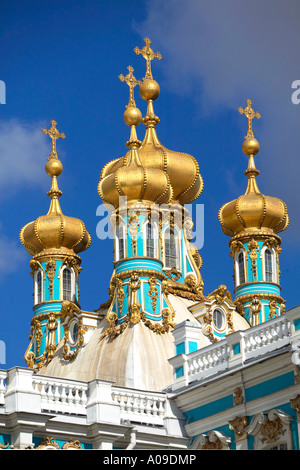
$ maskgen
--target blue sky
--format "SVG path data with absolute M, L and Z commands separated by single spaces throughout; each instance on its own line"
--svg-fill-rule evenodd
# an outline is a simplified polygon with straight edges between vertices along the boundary
M 105 163 L 125 154 L 130 131 L 123 121 L 123 113 L 128 100 L 128 87 L 119 81 L 118 76 L 127 73 L 127 65 L 133 65 L 135 77 L 141 79 L 145 73 L 145 61 L 133 52 L 134 47 L 143 47 L 145 36 L 151 37 L 153 49 L 162 53 L 163 60 L 153 62 L 152 71 L 161 88 L 161 93 L 155 104 L 155 111 L 161 121 L 157 128 L 159 139 L 168 148 L 192 154 L 198 160 L 204 183 L 204 190 L 197 202 L 204 205 L 204 245 L 202 249 L 204 289 L 206 295 L 221 284 L 225 284 L 233 292 L 233 268 L 228 246 L 228 238 L 222 232 L 217 216 L 220 206 L 245 192 L 247 160 L 241 149 L 248 122 L 236 111 L 249 97 L 263 117 L 254 123 L 254 133 L 262 145 L 255 164 L 261 172 L 257 182 L 262 193 L 279 197 L 287 203 L 291 226 L 282 234 L 281 275 L 282 293 L 288 309 L 300 303 L 298 293 L 299 273 L 299 233 L 300 227 L 298 186 L 299 172 L 298 138 L 300 126 L 300 106 L 292 103 L 292 81 L 300 79 L 299 60 L 299 2 L 278 0 L 227 0 L 156 0 L 38 1 L 2 0 L 1 5 L 0 60 L 0 79 L 6 83 L 6 104 L 0 105 L 0 287 L 1 291 L 0 338 L 6 345 L 6 363 L 0 367 L 26 366 L 23 356 L 27 347 L 32 315 L 32 282 L 29 265 L 30 257 L 19 242 L 19 232 L 23 225 L 48 211 L 50 180 L 43 169 L 51 149 L 50 139 L 42 134 L 41 129 L 50 126 L 50 120 L 56 119 L 59 131 L 66 133 L 66 139 L 58 142 L 58 153 L 65 167 L 58 184 L 63 193 L 60 201 L 64 214 L 81 218 L 92 235 L 92 245 L 82 256 L 82 271 L 80 275 L 80 303 L 83 310 L 94 310 L 106 299 L 112 268 L 112 240 L 98 240 L 96 230 L 99 219 L 95 212 L 101 202 L 97 190 L 100 172 Z M 145 115 L 146 105 L 136 93 L 137 105 Z M 137 128 L 138 138 L 143 139 L 145 129 L 142 124 Z

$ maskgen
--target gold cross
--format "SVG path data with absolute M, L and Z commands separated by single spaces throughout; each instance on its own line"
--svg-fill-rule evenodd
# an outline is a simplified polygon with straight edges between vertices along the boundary
M 144 78 L 147 79 L 153 79 L 152 73 L 151 70 L 151 61 L 156 57 L 159 61 L 162 57 L 162 56 L 159 52 L 155 53 L 154 52 L 150 46 L 151 42 L 150 38 L 145 38 L 144 41 L 146 45 L 141 49 L 140 50 L 137 46 L 134 50 L 134 51 L 137 55 L 140 54 L 146 59 L 146 73 Z
M 252 126 L 252 121 L 255 117 L 259 119 L 261 116 L 259 112 L 256 112 L 252 109 L 251 104 L 252 106 L 252 102 L 249 98 L 245 101 L 247 102 L 247 106 L 245 108 L 239 107 L 238 110 L 241 114 L 245 114 L 245 115 L 248 119 L 248 129 L 247 134 L 244 139 L 254 138 L 254 136 Z
M 141 81 L 136 79 L 133 74 L 134 70 L 132 66 L 128 66 L 127 68 L 129 72 L 125 77 L 122 73 L 118 78 L 123 82 L 125 81 L 128 84 L 129 88 L 129 101 L 127 106 L 125 107 L 136 107 L 136 105 L 134 97 L 134 87 L 138 85 L 140 86 L 142 83 Z
M 64 133 L 60 133 L 56 128 L 56 126 L 57 122 L 54 120 L 51 121 L 51 127 L 47 130 L 46 128 L 42 129 L 43 134 L 48 134 L 52 140 L 52 150 L 49 158 L 48 159 L 54 158 L 58 159 L 57 153 L 56 150 L 56 140 L 60 138 L 64 139 L 66 137 Z

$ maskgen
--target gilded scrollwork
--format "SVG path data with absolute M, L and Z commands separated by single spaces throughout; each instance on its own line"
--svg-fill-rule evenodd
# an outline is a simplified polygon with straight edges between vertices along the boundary
M 62 449 L 65 450 L 71 450 L 69 449 L 76 450 L 80 450 L 82 449 L 82 445 L 81 445 L 79 440 L 70 439 L 70 441 L 69 442 L 65 442 L 62 446 Z
M 130 215 L 128 220 L 129 228 L 129 232 L 131 236 L 132 242 L 132 252 L 133 256 L 136 256 L 137 254 L 137 236 L 139 229 L 140 222 L 139 219 L 138 214 L 140 213 L 135 213 L 137 214 Z
M 130 278 L 129 283 L 131 294 L 129 310 L 130 314 L 130 322 L 134 324 L 138 323 L 141 319 L 141 307 L 139 303 L 138 292 L 141 285 L 141 282 L 139 277 L 136 272 L 133 272 L 133 273 Z
M 275 300 L 271 300 L 273 301 L 270 301 L 269 306 L 269 318 L 274 318 L 277 314 L 277 305 Z
M 59 449 L 59 445 L 55 440 L 54 438 L 46 437 L 45 437 L 36 448 L 37 450 L 46 449 L 46 448 L 51 449 L 49 448 L 55 449 Z
M 67 360 L 71 360 L 75 358 L 84 342 L 84 334 L 86 333 L 87 329 L 88 328 L 83 327 L 82 321 L 81 317 L 78 321 L 78 340 L 75 349 L 71 349 L 69 341 L 69 329 L 70 325 L 65 326 L 64 346 L 63 347 L 62 354 L 64 359 Z
M 49 283 L 49 298 L 50 300 L 53 299 L 53 285 L 56 269 L 56 264 L 54 259 L 51 258 L 47 261 L 46 266 L 46 271 Z
M 249 241 L 248 246 L 248 253 L 251 260 L 251 266 L 252 270 L 253 280 L 257 280 L 257 259 L 259 251 L 259 245 L 257 241 L 253 238 Z
M 214 300 L 219 304 L 223 304 L 226 301 L 232 303 L 232 298 L 231 293 L 227 290 L 227 286 L 225 285 L 221 285 L 205 298 L 209 301 Z
M 158 295 L 159 295 L 158 290 L 156 284 L 156 278 L 155 276 L 151 276 L 148 281 L 149 285 L 149 289 L 148 294 L 150 297 L 153 313 L 155 313 L 157 303 Z
M 276 442 L 279 438 L 279 437 L 285 433 L 285 430 L 282 422 L 280 418 L 276 417 L 277 418 L 272 420 L 268 419 L 262 424 L 260 429 L 261 435 L 261 441 L 268 444 Z

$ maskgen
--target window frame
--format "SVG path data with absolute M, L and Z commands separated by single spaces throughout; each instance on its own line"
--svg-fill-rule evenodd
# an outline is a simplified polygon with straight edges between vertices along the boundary
M 226 318 L 226 314 L 222 308 L 218 306 L 216 307 L 215 307 L 212 313 L 212 322 L 215 329 L 216 330 L 220 332 L 223 332 L 226 328 L 227 323 Z M 222 321 L 221 328 L 218 327 L 214 319 L 214 316 L 215 312 L 219 312 L 222 316 Z
M 277 283 L 278 285 L 278 272 L 276 258 L 276 254 L 274 248 L 266 246 L 265 245 L 262 249 L 261 255 L 262 263 L 262 277 L 264 282 L 271 283 Z M 267 280 L 266 261 L 266 251 L 270 252 L 271 256 L 272 276 L 272 280 Z
M 164 269 L 170 269 L 174 268 L 178 270 L 179 272 L 181 269 L 181 239 L 179 230 L 175 226 L 173 227 L 169 225 L 164 228 L 162 236 L 163 242 L 163 253 Z M 170 266 L 167 264 L 166 247 L 166 233 L 169 229 L 170 232 L 172 230 L 174 234 L 175 243 L 176 257 L 176 262 L 175 266 Z M 171 258 L 170 256 L 167 257 Z
M 61 280 L 60 285 L 60 299 L 75 302 L 77 302 L 77 298 L 75 278 L 75 272 L 73 268 L 65 265 L 64 264 L 61 268 L 60 273 Z M 71 286 L 70 294 L 70 298 L 65 298 L 64 291 L 66 290 L 64 287 L 64 274 L 66 270 L 70 272 L 70 288 Z
M 115 238 L 115 260 L 116 262 L 122 260 L 126 258 L 127 249 L 126 242 L 126 226 L 124 222 L 120 221 L 119 223 L 115 225 L 114 236 L 115 234 L 114 240 Z M 120 257 L 120 239 L 119 235 L 120 231 L 120 227 L 123 235 L 122 239 L 123 241 L 123 249 L 122 251 L 124 256 Z
M 143 227 L 143 250 L 144 256 L 151 258 L 158 258 L 158 234 L 157 223 L 156 223 L 152 221 L 148 220 L 144 222 Z M 152 236 L 151 240 L 153 240 L 153 248 L 152 246 L 153 252 L 153 256 L 148 255 L 148 245 L 147 243 L 149 239 L 148 236 L 148 227 L 151 226 L 152 228 Z
M 44 273 L 43 269 L 39 268 L 35 271 L 34 276 L 34 304 L 36 305 L 43 302 L 44 300 Z M 40 283 L 41 288 L 41 292 L 39 293 L 38 284 L 38 277 L 39 273 L 41 276 L 41 285 Z M 39 295 L 40 293 L 40 298 L 39 300 Z
M 235 257 L 235 279 L 236 287 L 237 287 L 246 283 L 247 283 L 247 272 L 246 257 L 246 253 L 245 249 L 241 249 L 236 252 Z M 244 282 L 241 282 L 240 263 L 239 259 L 241 254 L 243 257 L 243 266 L 244 270 L 243 275 L 244 273 Z

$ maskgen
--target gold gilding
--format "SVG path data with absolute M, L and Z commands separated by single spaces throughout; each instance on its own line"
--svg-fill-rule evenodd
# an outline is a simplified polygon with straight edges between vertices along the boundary
M 259 150 L 259 143 L 254 137 L 252 126 L 252 119 L 261 117 L 259 113 L 255 113 L 251 107 L 251 100 L 247 100 L 247 108 L 239 108 L 239 112 L 246 115 L 248 119 L 248 131 L 243 144 L 243 150 L 249 159 L 248 167 L 244 174 L 248 177 L 248 184 L 245 194 L 230 202 L 223 205 L 219 211 L 219 220 L 221 224 L 223 232 L 227 235 L 232 237 L 237 236 L 245 236 L 258 233 L 265 235 L 273 235 L 286 229 L 288 225 L 289 221 L 286 204 L 281 200 L 275 197 L 267 196 L 263 195 L 258 188 L 256 178 L 260 172 L 255 168 L 254 156 Z
M 42 132 L 49 135 L 52 140 L 52 151 L 45 168 L 48 175 L 52 177 L 52 183 L 50 191 L 47 194 L 51 199 L 49 210 L 47 215 L 41 216 L 24 226 L 20 232 L 20 239 L 29 254 L 33 256 L 40 254 L 47 254 L 47 252 L 55 253 L 63 255 L 70 255 L 83 251 L 89 247 L 91 242 L 91 237 L 84 224 L 81 220 L 63 215 L 58 199 L 62 193 L 59 189 L 57 183 L 57 177 L 62 173 L 62 165 L 57 155 L 56 148 L 56 140 L 60 137 L 65 138 L 64 134 L 59 133 L 56 128 L 56 121 L 51 121 L 52 126 L 49 130 L 43 129 Z

